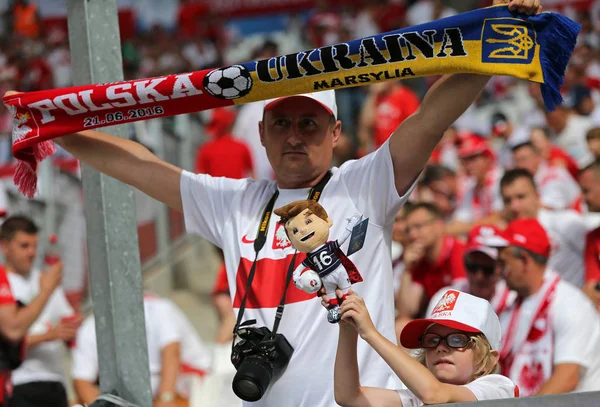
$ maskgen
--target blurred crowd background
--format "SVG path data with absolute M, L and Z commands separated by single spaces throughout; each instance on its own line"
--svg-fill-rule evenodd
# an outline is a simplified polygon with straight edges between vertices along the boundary
M 544 0 L 544 10 L 556 10 L 583 24 L 562 91 L 566 103 L 553 112 L 544 111 L 539 85 L 507 77 L 495 77 L 471 108 L 448 130 L 422 174 L 407 206 L 396 216 L 393 250 L 399 330 L 407 320 L 424 315 L 430 300 L 438 290 L 468 276 L 472 285 L 488 283 L 474 280 L 461 263 L 464 238 L 475 225 L 490 224 L 503 228 L 509 221 L 522 216 L 537 217 L 548 232 L 556 250 L 551 265 L 600 307 L 600 238 L 597 229 L 600 220 L 600 0 Z M 270 1 L 119 0 L 119 14 L 125 80 L 204 69 L 276 56 L 419 24 L 490 4 L 483 0 L 292 0 Z M 76 62 L 70 54 L 65 0 L 0 0 L 0 94 L 10 89 L 29 91 L 72 86 L 71 67 Z M 273 175 L 258 136 L 258 122 L 263 114 L 260 105 L 250 104 L 232 108 L 222 108 L 188 116 L 189 123 L 181 130 L 194 147 L 187 160 L 195 170 L 217 176 L 269 178 Z M 335 165 L 361 157 L 377 149 L 400 123 L 417 109 L 424 94 L 438 78 L 429 77 L 337 90 L 337 99 L 343 135 L 335 151 Z M 59 189 L 64 204 L 57 228 L 44 234 L 58 233 L 64 266 L 66 298 L 77 312 L 87 299 L 85 225 L 78 163 L 63 151 L 52 159 L 59 178 L 45 189 Z M 13 159 L 10 152 L 11 119 L 6 110 L 0 113 L 0 205 L 5 216 L 20 213 L 27 204 L 19 197 L 12 184 Z M 216 250 L 208 253 L 216 258 L 214 270 L 206 270 L 212 286 L 214 312 L 222 323 L 219 330 L 201 334 L 205 343 L 229 343 L 232 317 L 226 282 Z M 156 227 L 147 223 L 154 208 L 147 198 L 137 196 L 141 261 L 148 262 L 157 251 L 154 238 Z M 148 135 L 178 125 L 176 121 L 157 125 L 131 126 L 132 136 L 155 150 L 156 146 Z M 526 169 L 533 177 L 536 187 L 518 189 L 510 181 L 500 188 L 503 174 L 514 169 Z M 169 213 L 171 239 L 183 235 L 181 216 Z

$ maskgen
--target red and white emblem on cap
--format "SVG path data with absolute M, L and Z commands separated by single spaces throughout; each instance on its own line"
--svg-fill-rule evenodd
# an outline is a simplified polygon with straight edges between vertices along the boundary
M 448 290 L 441 298 L 432 312 L 432 315 L 438 313 L 448 311 L 452 311 L 454 308 L 458 298 L 461 292 L 454 290 Z

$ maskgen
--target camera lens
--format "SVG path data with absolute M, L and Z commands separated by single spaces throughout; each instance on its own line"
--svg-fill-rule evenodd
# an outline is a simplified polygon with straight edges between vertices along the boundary
M 241 399 L 247 401 L 257 401 L 262 397 L 268 386 L 272 378 L 273 368 L 267 361 L 262 358 L 252 357 L 247 358 L 241 363 L 233 380 L 232 387 L 235 394 Z

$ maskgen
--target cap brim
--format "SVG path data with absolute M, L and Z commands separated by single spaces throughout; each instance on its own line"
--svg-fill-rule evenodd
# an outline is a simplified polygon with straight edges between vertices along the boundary
M 475 333 L 481 333 L 481 331 L 470 326 L 453 320 L 437 319 L 419 319 L 409 322 L 403 329 L 400 336 L 400 342 L 402 346 L 408 349 L 422 348 L 419 339 L 425 332 L 430 325 L 435 323 L 441 325 L 451 328 L 466 332 Z
M 324 104 L 315 98 L 304 95 L 293 95 L 291 96 L 287 96 L 275 99 L 268 103 L 264 106 L 264 111 L 270 110 L 285 100 L 291 99 L 294 98 L 303 98 L 308 99 L 318 104 L 324 108 L 329 114 L 333 115 L 333 111 L 328 107 Z
M 479 242 L 483 245 L 492 248 L 501 248 L 506 247 L 511 245 L 511 244 L 508 238 L 496 235 L 490 237 L 484 238 L 480 238 Z
M 479 245 L 480 246 L 476 246 L 468 247 L 465 250 L 465 255 L 471 253 L 476 252 L 480 252 L 486 255 L 494 260 L 498 260 L 498 250 L 496 247 L 492 247 Z

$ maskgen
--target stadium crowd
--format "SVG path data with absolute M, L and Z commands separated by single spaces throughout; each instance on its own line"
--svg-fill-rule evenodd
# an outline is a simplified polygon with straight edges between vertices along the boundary
M 413 320 L 430 315 L 448 289 L 457 290 L 488 300 L 499 316 L 504 340 L 499 356 L 511 362 L 502 365 L 502 373 L 519 385 L 521 396 L 600 390 L 600 1 L 548 2 L 544 10 L 556 8 L 583 24 L 562 91 L 565 103 L 553 112 L 545 111 L 538 85 L 507 77 L 494 77 L 467 112 L 446 131 L 402 209 L 395 215 L 392 248 L 397 336 Z M 171 19 L 147 19 L 123 43 L 123 61 L 126 80 L 197 70 L 284 54 L 290 50 L 313 48 L 442 18 L 466 9 L 464 2 L 435 0 L 319 1 L 306 13 L 288 18 L 284 34 L 260 35 L 261 41 L 250 41 L 198 2 L 182 0 Z M 28 219 L 9 212 L 0 232 L 8 282 L 0 281 L 0 323 L 3 316 L 2 306 L 18 300 L 31 310 L 20 327 L 27 325 L 27 360 L 13 373 L 14 395 L 8 406 L 40 406 L 52 396 L 57 406 L 67 406 L 66 382 L 72 380 L 78 403 L 91 403 L 98 394 L 93 316 L 85 319 L 69 303 L 59 286 L 61 264 L 49 266 L 53 275 L 33 270 L 38 228 Z M 59 24 L 45 24 L 34 1 L 16 0 L 5 6 L 0 39 L 0 94 L 7 90 L 30 91 L 71 86 L 71 61 L 67 34 Z M 418 110 L 424 95 L 439 78 L 431 77 L 338 90 L 335 95 L 343 133 L 334 153 L 335 166 L 374 153 L 403 121 Z M 153 390 L 159 407 L 183 406 L 194 381 L 211 371 L 209 352 L 182 313 L 170 301 L 148 294 L 145 298 L 148 336 Z M 196 154 L 196 172 L 220 177 L 273 179 L 274 175 L 259 136 L 258 123 L 263 116 L 263 103 L 252 103 L 235 108 L 217 108 L 201 116 L 206 137 Z M 233 316 L 225 266 L 220 267 L 213 291 L 214 303 L 222 323 L 214 341 L 226 344 L 232 340 Z M 0 152 L 0 163 L 10 164 L 11 116 L 5 111 L 0 114 L 0 132 L 4 138 Z M 63 342 L 72 350 L 73 364 L 70 374 L 65 373 Z M 471 8 L 491 4 L 484 1 L 471 1 Z M 2 334 L 9 337 L 18 333 L 0 327 Z

